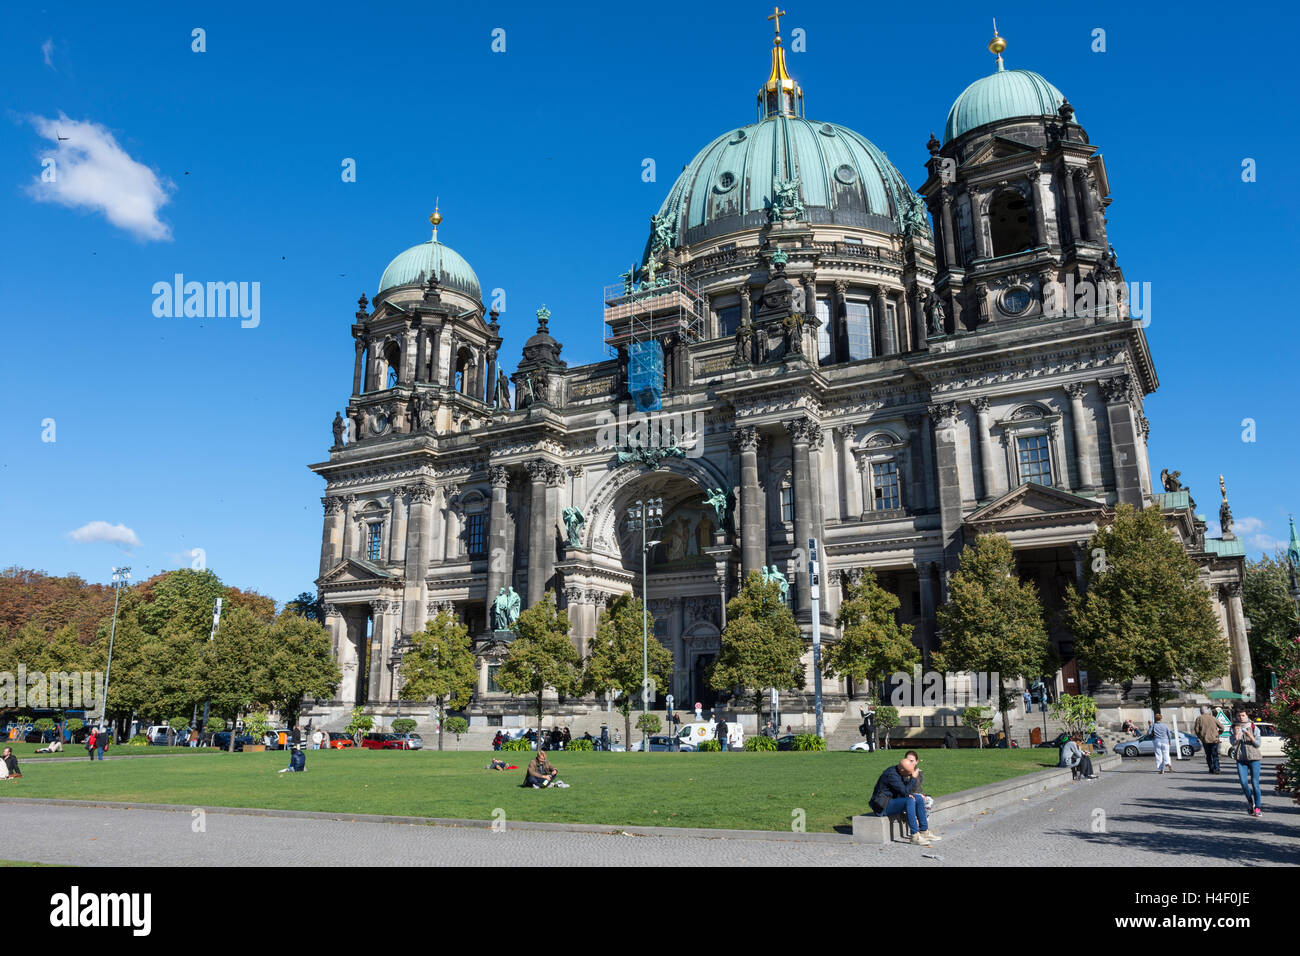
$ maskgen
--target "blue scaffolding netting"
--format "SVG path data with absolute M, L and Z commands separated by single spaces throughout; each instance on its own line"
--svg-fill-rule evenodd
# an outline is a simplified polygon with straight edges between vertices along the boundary
M 630 342 L 628 353 L 629 369 L 629 390 L 637 411 L 656 411 L 661 409 L 661 400 L 664 384 L 664 354 L 662 346 L 657 340 Z

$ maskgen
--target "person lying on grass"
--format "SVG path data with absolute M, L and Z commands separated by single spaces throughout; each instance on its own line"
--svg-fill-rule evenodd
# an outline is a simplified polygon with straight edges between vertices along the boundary
M 508 770 L 515 770 L 519 768 L 515 765 L 508 765 L 504 760 L 493 758 L 490 763 L 485 769 L 501 771 Z
M 56 738 L 45 747 L 34 751 L 37 753 L 59 753 L 63 751 L 62 741 Z
M 540 749 L 535 757 L 529 762 L 526 772 L 524 786 L 530 788 L 545 788 L 549 787 L 566 788 L 570 786 L 558 779 L 558 771 L 548 761 L 545 749 Z

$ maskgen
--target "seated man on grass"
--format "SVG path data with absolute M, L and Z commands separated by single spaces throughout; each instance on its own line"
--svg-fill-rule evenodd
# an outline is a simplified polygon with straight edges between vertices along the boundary
M 545 788 L 549 787 L 566 788 L 570 786 L 558 779 L 558 771 L 549 763 L 546 751 L 542 748 L 529 763 L 526 772 L 524 786 L 531 788 Z
M 886 768 L 877 781 L 870 803 L 873 810 L 880 816 L 890 817 L 896 814 L 905 814 L 912 834 L 910 843 L 920 846 L 927 846 L 941 838 L 929 831 L 925 796 L 919 792 L 918 754 L 909 749 L 897 765 Z
M 0 759 L 4 766 L 6 779 L 12 780 L 22 777 L 19 767 L 18 762 L 10 747 L 5 747 L 3 751 L 2 759 Z

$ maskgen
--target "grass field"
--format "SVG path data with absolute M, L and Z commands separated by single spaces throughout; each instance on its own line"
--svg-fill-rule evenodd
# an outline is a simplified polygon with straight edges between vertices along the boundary
M 46 754 L 38 754 L 34 752 L 46 744 L 2 741 L 0 747 L 11 747 L 20 764 L 27 759 L 42 760 L 52 757 L 73 757 L 89 760 L 84 744 L 65 744 L 62 753 Z M 156 755 L 178 753 L 191 753 L 208 752 L 208 748 L 200 748 L 192 749 L 188 747 L 148 746 L 135 747 L 123 746 L 115 743 L 109 747 L 108 756 L 143 755 Z
M 499 807 L 508 819 L 544 822 L 789 830 L 795 809 L 804 810 L 808 832 L 824 832 L 849 825 L 852 814 L 865 812 L 877 775 L 903 752 L 855 753 L 557 753 L 552 761 L 571 789 L 521 789 L 527 753 L 496 753 L 522 769 L 505 772 L 486 771 L 488 752 L 308 751 L 306 774 L 277 773 L 288 761 L 284 752 L 237 754 L 191 752 L 166 759 L 28 764 L 21 779 L 0 785 L 0 801 L 7 797 L 82 799 L 203 806 L 225 806 L 489 820 Z M 926 750 L 920 756 L 928 794 L 935 797 L 1054 766 L 1056 750 L 1015 749 L 1011 750 Z

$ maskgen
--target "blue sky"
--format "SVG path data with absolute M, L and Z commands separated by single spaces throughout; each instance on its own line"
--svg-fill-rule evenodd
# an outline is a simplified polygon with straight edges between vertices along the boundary
M 0 449 L 0 562 L 106 581 L 113 564 L 131 563 L 137 578 L 190 561 L 193 547 L 226 582 L 285 600 L 313 585 L 319 554 L 322 482 L 304 466 L 327 456 L 331 421 L 351 390 L 351 314 L 393 256 L 426 238 L 434 196 L 441 197 L 441 238 L 473 264 L 486 290 L 505 289 L 504 355 L 512 365 L 544 302 L 571 364 L 601 358 L 600 292 L 642 250 L 649 222 L 682 165 L 717 134 L 754 120 L 754 93 L 767 74 L 771 4 L 540 5 L 264 4 L 18 5 L 7 10 L 0 59 L 5 114 L 0 120 L 0 306 L 5 334 Z M 1294 14 L 1251 7 L 1251 16 L 1225 18 L 1219 5 L 1185 4 L 1167 14 L 1114 3 L 1046 14 L 1039 3 L 885 5 L 788 4 L 782 30 L 804 29 L 807 48 L 788 57 L 812 118 L 850 125 L 878 144 L 915 187 L 924 179 L 925 142 L 963 87 L 991 70 L 991 16 L 1009 42 L 1006 65 L 1040 71 L 1064 92 L 1106 160 L 1113 194 L 1108 230 L 1128 280 L 1152 282 L 1150 341 L 1162 387 L 1147 400 L 1153 468 L 1179 468 L 1208 518 L 1217 516 L 1217 475 L 1225 474 L 1238 527 L 1253 553 L 1286 537 L 1286 513 L 1296 507 L 1293 399 L 1297 330 L 1283 296 L 1297 255 L 1296 128 L 1286 111 L 1294 98 Z M 260 322 L 154 317 L 152 286 L 179 273 L 192 280 L 260 282 Z M 36 185 L 49 155 L 68 158 L 58 190 Z M 95 147 L 84 153 L 46 138 L 52 131 Z M 1256 160 L 1257 182 L 1242 182 L 1243 159 Z M 642 181 L 643 159 L 655 159 L 657 182 Z M 344 159 L 356 160 L 357 182 L 342 181 Z M 206 52 L 192 51 L 194 28 L 205 30 Z M 1242 441 L 1245 418 L 1255 421 L 1255 442 Z M 1105 30 L 1105 52 L 1092 52 L 1096 29 Z M 505 52 L 491 50 L 496 29 L 504 30 Z

